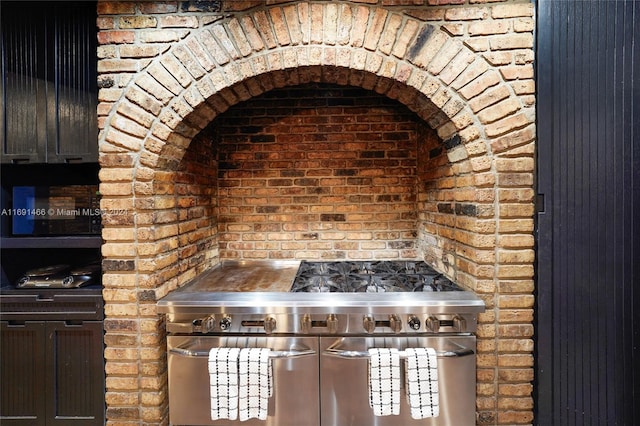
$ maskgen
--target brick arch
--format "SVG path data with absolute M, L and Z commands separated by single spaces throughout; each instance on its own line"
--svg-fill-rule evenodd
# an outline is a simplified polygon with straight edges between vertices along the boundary
M 447 149 L 453 173 L 457 175 L 490 171 L 494 166 L 493 148 L 508 152 L 511 146 L 495 117 L 502 117 L 489 106 L 498 101 L 508 105 L 510 116 L 523 107 L 512 86 L 503 80 L 498 72 L 487 65 L 487 60 L 434 24 L 383 7 L 330 2 L 314 3 L 303 2 L 255 9 L 193 30 L 135 74 L 112 109 L 105 129 L 100 138 L 100 152 L 106 154 L 117 152 L 120 161 L 125 158 L 131 170 L 131 183 L 110 182 L 108 172 L 103 172 L 101 189 L 107 207 L 124 195 L 131 194 L 131 207 L 154 212 L 144 216 L 139 212 L 128 220 L 140 243 L 135 253 L 154 254 L 157 249 L 147 251 L 145 241 L 158 241 L 177 233 L 177 225 L 161 231 L 152 228 L 155 218 L 170 219 L 176 206 L 175 195 L 167 179 L 180 163 L 193 138 L 218 115 L 238 103 L 275 88 L 310 82 L 322 82 L 358 86 L 397 100 L 413 111 L 435 130 Z M 139 257 L 135 269 L 149 274 L 137 280 L 149 280 L 149 287 L 182 273 L 170 266 L 180 262 L 176 256 L 167 256 L 161 263 Z M 469 192 L 480 187 L 484 201 L 495 199 L 495 178 L 483 176 L 465 184 Z M 452 249 L 444 248 L 436 256 L 440 267 L 455 273 L 454 260 L 443 260 Z M 109 232 L 104 232 L 105 242 L 110 243 Z M 103 252 L 111 254 L 108 243 Z M 184 282 L 190 275 L 184 275 L 180 282 Z M 512 132 L 513 124 L 504 127 Z
M 526 146 L 533 138 L 533 120 L 513 84 L 505 80 L 496 67 L 489 66 L 487 56 L 470 48 L 463 38 L 450 35 L 443 26 L 401 13 L 397 9 L 345 2 L 295 2 L 267 7 L 260 7 L 199 27 L 188 28 L 157 57 L 132 63 L 121 96 L 113 103 L 100 136 L 102 208 L 134 213 L 103 217 L 104 288 L 107 333 L 105 358 L 118 366 L 108 365 L 107 419 L 114 422 L 140 419 L 145 424 L 166 424 L 167 413 L 164 325 L 155 310 L 155 301 L 201 272 L 216 255 L 210 242 L 216 238 L 201 231 L 190 235 L 181 230 L 183 209 L 176 187 L 176 172 L 196 135 L 214 118 L 237 103 L 275 88 L 307 82 L 323 82 L 358 86 L 400 101 L 436 130 L 447 149 L 452 172 L 460 177 L 461 197 L 481 197 L 476 217 L 456 216 L 456 231 L 452 238 L 466 238 L 467 245 L 458 252 L 442 248 L 441 258 L 454 254 L 450 262 L 464 272 L 457 278 L 478 291 L 487 302 L 488 312 L 479 331 L 479 345 L 485 364 L 478 373 L 484 387 L 478 408 L 489 423 L 493 418 L 497 373 L 518 365 L 519 359 L 502 370 L 492 359 L 496 347 L 504 352 L 529 355 L 529 324 L 516 315 L 528 315 L 533 242 L 519 242 L 532 222 L 531 189 L 526 188 L 534 168 Z M 477 207 L 442 203 L 442 210 Z M 202 259 L 184 261 L 186 255 L 203 252 Z M 502 314 L 506 324 L 499 329 L 492 321 Z M 509 174 L 517 161 L 519 169 L 531 173 Z M 498 238 L 506 251 L 498 254 Z M 497 224 L 500 217 L 516 219 Z M 513 382 L 528 382 L 526 376 Z M 497 290 L 500 278 L 506 282 Z
M 101 151 L 124 150 L 136 154 L 138 164 L 156 170 L 162 170 L 178 163 L 191 139 L 219 114 L 236 103 L 274 88 L 297 82 L 325 82 L 360 86 L 398 100 L 436 129 L 441 139 L 460 138 L 461 146 L 485 134 L 482 121 L 468 104 L 488 86 L 504 87 L 501 96 L 515 98 L 513 91 L 497 74 L 486 66 L 486 60 L 439 27 L 395 11 L 372 6 L 325 3 L 300 3 L 254 10 L 246 15 L 219 21 L 193 32 L 151 63 L 131 81 L 123 96 L 116 104 L 109 119 L 111 125 L 100 138 Z M 323 17 L 324 21 L 318 24 L 316 17 Z

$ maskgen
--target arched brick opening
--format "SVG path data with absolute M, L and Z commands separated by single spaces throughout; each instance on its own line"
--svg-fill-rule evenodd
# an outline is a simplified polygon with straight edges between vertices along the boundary
M 501 392 L 516 392 L 514 398 L 502 397 L 506 410 L 526 420 L 531 378 L 531 320 L 533 261 L 533 112 L 530 89 L 522 82 L 510 80 L 470 43 L 452 34 L 452 27 L 398 9 L 347 2 L 291 2 L 280 5 L 257 7 L 231 15 L 205 14 L 196 22 L 184 18 L 172 36 L 148 31 L 141 36 L 169 38 L 151 57 L 136 60 L 101 58 L 101 73 L 125 72 L 113 99 L 102 103 L 105 110 L 100 138 L 102 209 L 127 213 L 105 215 L 103 237 L 107 391 L 107 418 L 111 424 L 140 421 L 142 425 L 167 423 L 166 367 L 163 325 L 154 308 L 157 300 L 219 261 L 214 213 L 207 201 L 216 197 L 205 187 L 212 168 L 208 160 L 185 163 L 185 155 L 202 158 L 197 148 L 187 152 L 193 139 L 217 116 L 241 102 L 278 88 L 314 82 L 360 87 L 399 101 L 437 132 L 448 161 L 446 176 L 424 174 L 424 178 L 437 184 L 426 193 L 421 214 L 424 231 L 439 234 L 433 249 L 441 250 L 439 267 L 482 295 L 488 311 L 479 318 L 478 397 L 479 422 L 490 423 L 509 418 L 509 414 L 497 414 Z M 143 17 L 143 5 L 133 10 L 140 19 L 158 19 L 152 14 Z M 139 42 L 139 49 L 151 47 Z

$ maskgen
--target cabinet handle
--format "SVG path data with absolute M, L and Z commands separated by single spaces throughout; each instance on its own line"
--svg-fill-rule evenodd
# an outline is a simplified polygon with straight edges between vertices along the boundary
M 345 350 L 339 348 L 341 341 L 337 341 L 324 351 L 324 355 L 332 356 L 342 358 L 360 358 L 358 359 L 369 358 L 370 356 L 368 351 L 351 350 Z M 476 354 L 473 349 L 467 348 L 461 348 L 456 350 L 438 351 L 436 352 L 438 358 L 458 358 Z M 400 358 L 406 358 L 407 356 L 404 351 L 399 351 Z
M 65 158 L 65 162 L 68 163 L 77 163 L 82 162 L 83 158 L 81 157 L 67 157 L 69 158 Z
M 317 354 L 314 350 L 306 348 L 308 349 L 297 350 L 277 351 L 271 351 L 268 357 L 274 359 L 291 358 L 295 358 L 308 356 Z M 174 354 L 186 357 L 205 358 L 209 356 L 209 350 L 193 350 L 186 348 L 175 347 L 177 348 L 172 348 L 168 351 Z

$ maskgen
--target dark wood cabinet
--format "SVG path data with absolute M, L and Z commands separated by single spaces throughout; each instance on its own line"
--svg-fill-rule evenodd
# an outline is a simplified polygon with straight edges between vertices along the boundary
M 0 119 L 0 134 L 1 142 L 0 161 L 4 163 L 54 163 L 97 162 L 98 156 L 97 137 L 97 75 L 96 4 L 92 2 L 27 2 L 7 1 L 2 3 L 2 69 L 0 83 L 0 96 L 2 104 Z
M 0 321 L 0 382 L 3 389 L 0 395 L 0 423 L 7 426 L 14 425 L 102 425 L 104 421 L 104 373 L 103 350 L 103 326 L 101 321 L 27 321 L 19 323 Z
M 97 111 L 97 55 L 96 2 L 46 2 L 2 1 L 0 53 L 0 160 L 1 164 L 0 207 L 8 212 L 13 207 L 12 190 L 15 186 L 54 186 L 98 184 Z M 100 284 L 80 289 L 17 290 L 14 285 L 18 277 L 31 268 L 61 263 L 80 263 L 100 258 L 100 235 L 79 235 L 41 236 L 13 235 L 11 216 L 3 214 L 0 218 L 0 249 L 2 264 L 0 279 L 0 424 L 28 426 L 71 425 L 105 425 L 105 388 L 103 322 L 103 303 Z
M 105 404 L 103 325 L 103 302 L 99 282 L 91 289 L 16 289 L 15 284 L 25 271 L 48 265 L 89 263 L 100 258 L 101 236 L 97 236 L 11 237 L 10 216 L 0 217 L 0 257 L 1 261 L 0 290 L 0 425 L 104 425 Z M 0 174 L 2 178 L 0 205 L 9 209 L 11 205 L 11 187 L 16 184 L 35 185 L 45 182 L 56 184 L 95 182 L 98 178 L 96 165 L 79 164 L 75 165 L 4 165 Z

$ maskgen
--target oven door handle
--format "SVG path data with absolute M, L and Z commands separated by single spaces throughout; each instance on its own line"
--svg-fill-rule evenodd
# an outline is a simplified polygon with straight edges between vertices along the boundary
M 340 341 L 338 341 L 326 349 L 322 354 L 334 357 L 357 359 L 368 358 L 370 357 L 369 351 L 347 350 L 343 350 L 338 348 Z M 471 349 L 467 348 L 459 348 L 461 349 L 442 351 L 436 351 L 437 357 L 440 358 L 458 358 L 473 355 L 476 353 Z M 400 358 L 406 358 L 407 354 L 403 351 L 399 351 Z
M 274 351 L 270 351 L 269 358 L 274 359 L 288 359 L 315 355 L 317 351 L 310 349 L 302 349 L 300 350 Z M 170 353 L 184 357 L 201 358 L 209 358 L 209 350 L 193 350 L 186 348 L 175 347 L 169 350 Z

